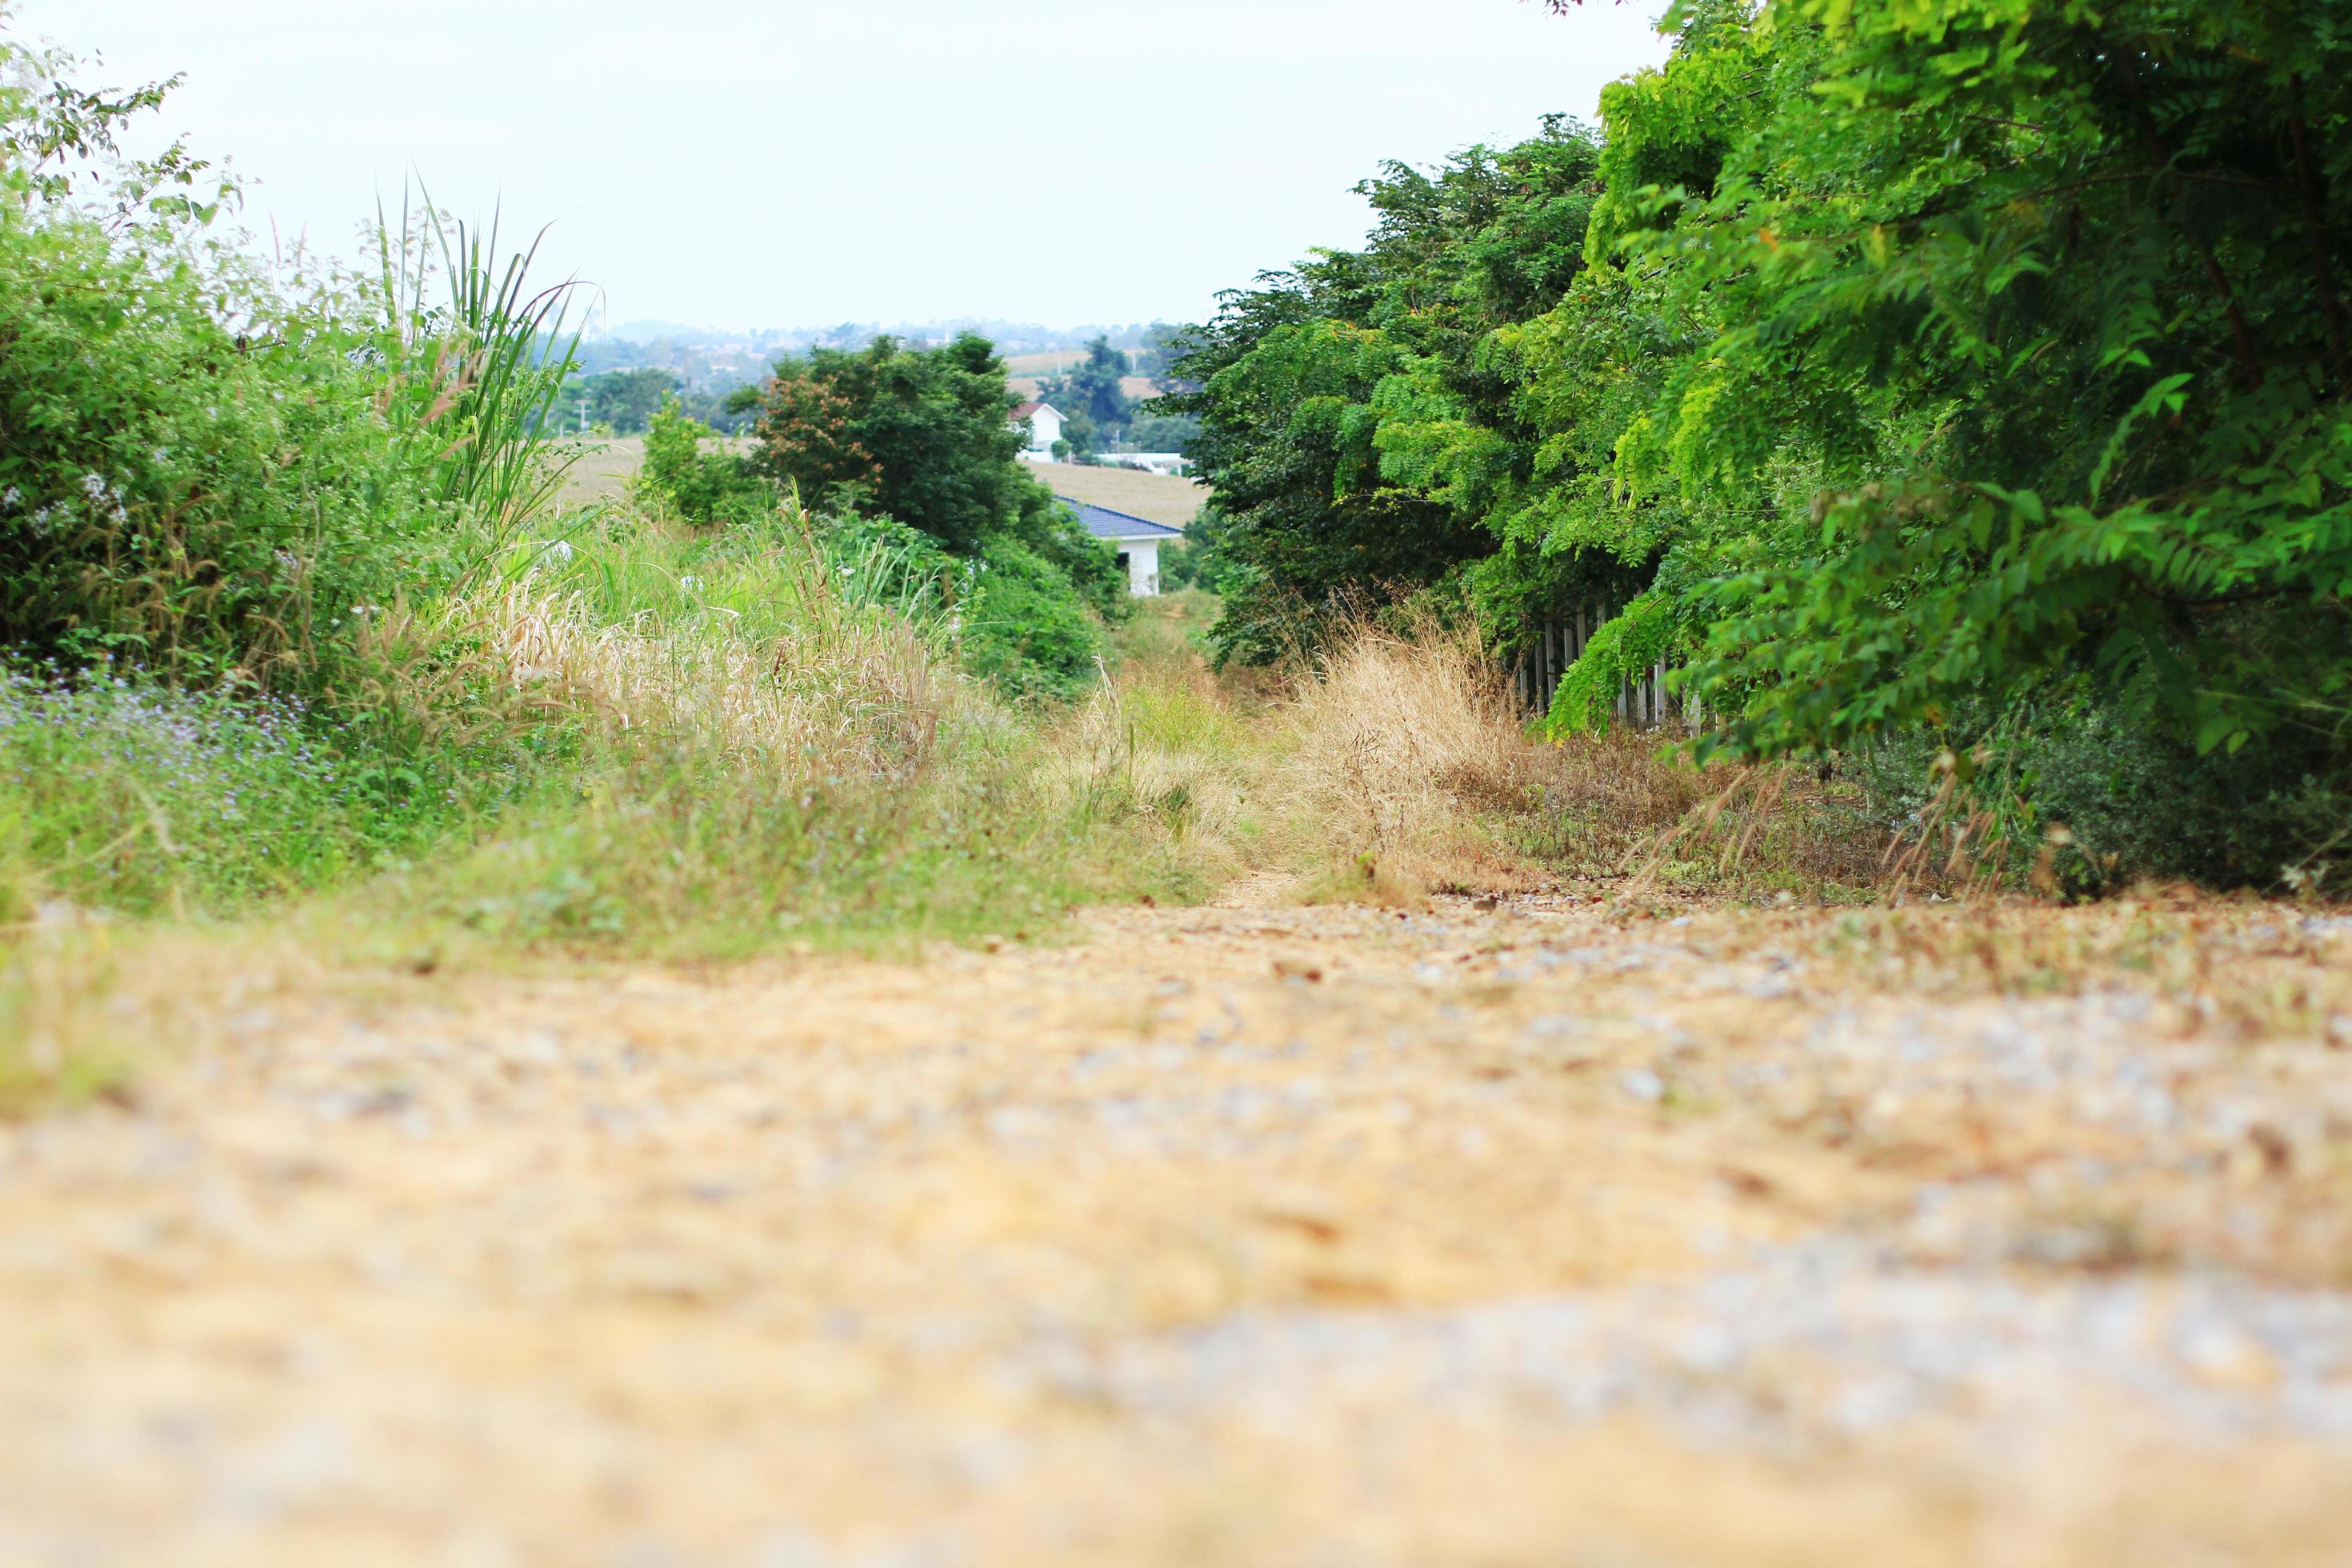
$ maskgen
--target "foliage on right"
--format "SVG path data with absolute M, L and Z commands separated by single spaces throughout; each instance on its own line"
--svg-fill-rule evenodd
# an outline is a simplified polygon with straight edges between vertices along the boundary
M 2065 817 L 2122 816 L 2108 869 L 2133 840 L 2146 868 L 2264 880 L 2308 865 L 2342 839 L 2352 740 L 2352 37 L 2326 10 L 2231 0 L 1813 0 L 1679 5 L 1671 62 L 1609 89 L 1580 260 L 1538 310 L 1507 314 L 1455 359 L 1491 390 L 1410 422 L 1399 390 L 1362 396 L 1361 476 L 1322 491 L 1409 517 L 1433 505 L 1486 534 L 1459 573 L 1507 613 L 1599 596 L 1619 612 L 1554 701 L 1556 728 L 1603 722 L 1618 661 L 1689 657 L 1685 682 L 1721 721 L 1697 749 L 1750 759 L 1859 751 L 1995 763 L 2016 837 Z M 1239 363 L 1275 334 L 1219 363 L 1233 309 L 1195 352 L 1220 492 L 1246 496 L 1273 444 L 1238 432 Z M 1333 533 L 1319 515 L 1286 531 L 1266 509 L 1219 520 L 1227 560 L 1264 582 Z M 1347 375 L 1378 342 L 1333 322 L 1301 384 Z M 2215 828 L 2193 848 L 2153 843 L 2147 822 L 2184 811 Z M 2095 731 L 2116 743 L 2088 760 L 2077 742 Z

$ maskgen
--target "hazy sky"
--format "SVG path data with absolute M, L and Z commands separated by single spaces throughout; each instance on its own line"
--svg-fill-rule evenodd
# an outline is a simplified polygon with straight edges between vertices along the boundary
M 1057 325 L 1198 316 L 1216 289 L 1365 232 L 1366 209 L 1347 189 L 1388 156 L 1426 163 L 1471 142 L 1522 137 L 1547 110 L 1593 117 L 1601 84 L 1664 56 L 1648 0 L 1552 16 L 1531 0 L 1045 0 L 998 5 L 966 0 L 20 0 L 18 32 L 104 58 L 108 82 L 187 72 L 163 124 L 259 181 L 247 220 L 348 250 L 356 227 L 414 167 L 443 206 L 467 216 L 502 196 L 510 224 L 556 223 L 546 254 L 604 289 L 611 320 L 655 317 L 730 328 L 990 316 Z

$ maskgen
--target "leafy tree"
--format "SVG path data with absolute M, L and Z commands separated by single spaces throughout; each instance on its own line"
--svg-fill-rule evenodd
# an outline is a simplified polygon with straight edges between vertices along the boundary
M 1026 439 L 1012 423 L 1003 363 L 987 340 L 967 332 L 940 350 L 910 352 L 887 336 L 856 352 L 823 347 L 781 362 L 760 400 L 755 470 L 797 489 L 803 500 L 824 510 L 888 519 L 919 531 L 975 566 L 963 620 L 967 658 L 1016 692 L 1069 692 L 1090 679 L 1100 647 L 1100 623 L 1128 612 L 1126 584 L 1109 547 L 1089 536 L 1016 458 Z
M 1331 615 L 1425 585 L 1493 552 L 1490 512 L 1527 486 L 1545 455 L 1542 434 L 1519 416 L 1511 378 L 1485 346 L 1495 330 L 1550 306 L 1581 270 L 1584 230 L 1595 195 L 1596 140 L 1574 122 L 1556 118 L 1532 141 L 1502 152 L 1473 147 L 1433 174 L 1394 163 L 1360 187 L 1378 215 L 1370 242 L 1362 253 L 1332 251 L 1222 297 L 1217 318 L 1191 331 L 1172 371 L 1201 389 L 1160 399 L 1159 406 L 1200 416 L 1202 429 L 1187 450 L 1214 491 L 1205 523 L 1214 539 L 1225 610 L 1213 635 L 1224 656 L 1267 660 L 1314 638 Z
M 1152 403 L 1139 403 L 1126 429 L 1126 445 L 1138 451 L 1186 453 L 1201 433 L 1201 421 L 1197 415 L 1156 412 L 1156 400 Z
M 952 550 L 971 551 L 986 536 L 1049 512 L 1052 500 L 1015 461 L 1024 439 L 1008 421 L 1013 401 L 1005 388 L 1003 365 L 987 340 L 967 333 L 936 352 L 908 351 L 887 335 L 857 352 L 821 347 L 781 362 L 762 397 L 756 431 L 761 444 L 757 465 L 778 480 L 798 486 L 805 500 L 828 507 L 880 511 L 932 534 Z
M 1226 300 L 1177 365 L 1201 383 L 1202 459 L 1219 488 L 1205 553 L 1234 574 L 1223 645 L 1257 658 L 1313 634 L 1318 606 L 1456 572 L 1478 591 L 1506 647 L 1536 612 L 1604 599 L 1618 609 L 1555 694 L 1554 724 L 1604 724 L 1622 678 L 1662 657 L 1696 658 L 1687 681 L 1722 722 L 1699 746 L 1754 758 L 1876 747 L 1970 774 L 2021 836 L 2062 814 L 2153 857 L 2165 837 L 2114 826 L 2122 816 L 2241 824 L 2143 865 L 2261 878 L 2337 842 L 2352 801 L 2352 313 L 2343 281 L 2352 263 L 2352 38 L 2327 10 L 2246 0 L 1691 0 L 1676 8 L 1674 57 L 1604 94 L 1605 144 L 1560 126 L 1504 154 L 1474 150 L 1431 176 L 1392 167 L 1369 185 L 1382 224 L 1363 253 L 1330 253 Z
M 1563 686 L 1554 714 L 1564 723 L 1601 722 L 1622 669 L 1683 647 L 1704 654 L 1690 679 L 1729 721 L 1701 745 L 1756 757 L 1870 746 L 1941 755 L 2024 840 L 2044 821 L 2072 824 L 2083 876 L 2139 868 L 2265 879 L 2339 839 L 2352 767 L 2352 525 L 2342 272 L 2352 228 L 2337 215 L 2352 157 L 2341 37 L 2315 16 L 2241 4 L 2075 5 L 2006 0 L 1916 10 L 1786 0 L 1752 17 L 1732 6 L 1693 7 L 1670 65 L 1611 90 L 1605 200 L 1591 244 L 1670 331 L 1622 390 L 1607 479 L 1614 496 L 1641 498 L 1664 552 L 1655 584 Z M 1531 383 L 1575 385 L 1592 371 L 1564 355 L 1531 365 Z M 2209 831 L 2149 835 L 2157 817 Z
M 1620 458 L 1627 483 L 1702 498 L 1771 501 L 1759 528 L 1707 540 L 1715 658 L 1702 680 L 1742 705 L 1724 743 L 1754 755 L 1841 744 L 1898 725 L 1936 722 L 2047 677 L 2080 672 L 2200 751 L 2269 738 L 2341 745 L 2352 693 L 2351 325 L 2339 284 L 2352 237 L 2339 197 L 2352 177 L 2352 40 L 2316 14 L 2238 1 L 2133 0 L 2099 8 L 2030 0 L 1968 0 L 1936 9 L 1797 0 L 1773 7 L 1771 90 L 1733 108 L 1729 75 L 1763 51 L 1756 22 L 1694 32 L 1675 64 L 1717 102 L 1727 148 L 1710 191 L 1631 189 L 1606 242 L 1640 265 L 1663 265 L 1683 309 L 1706 311 L 1713 337 L 1676 367 Z M 1615 95 L 1629 160 L 1656 137 L 1662 94 L 1635 86 Z
M 1195 389 L 1172 378 L 1172 365 L 1184 351 L 1187 331 L 1183 327 L 1155 321 L 1144 331 L 1140 347 L 1130 353 L 1132 374 L 1153 378 L 1161 392 Z
M 1111 347 L 1106 336 L 1098 336 L 1088 343 L 1087 357 L 1066 374 L 1041 382 L 1040 399 L 1052 405 L 1071 422 L 1065 434 L 1082 455 L 1091 455 L 1102 442 L 1120 439 L 1133 406 L 1124 391 L 1121 380 L 1131 372 L 1127 354 Z

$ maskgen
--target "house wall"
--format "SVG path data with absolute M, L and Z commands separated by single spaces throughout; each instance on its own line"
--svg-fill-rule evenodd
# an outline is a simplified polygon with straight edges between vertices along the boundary
M 1126 558 L 1132 596 L 1141 597 L 1155 596 L 1160 593 L 1158 555 L 1160 542 L 1158 539 L 1144 540 L 1119 540 L 1114 542 L 1115 548 Z
M 1054 444 L 1062 438 L 1063 422 L 1060 415 L 1049 409 L 1041 409 L 1032 416 L 1033 433 L 1030 447 L 1032 452 L 1041 454 L 1050 458 Z

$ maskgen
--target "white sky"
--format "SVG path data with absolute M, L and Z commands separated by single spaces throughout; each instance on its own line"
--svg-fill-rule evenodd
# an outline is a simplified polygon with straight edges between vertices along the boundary
M 16 30 L 106 60 L 89 79 L 116 84 L 186 71 L 163 124 L 258 181 L 247 218 L 348 253 L 357 226 L 416 169 L 445 208 L 471 216 L 502 195 L 510 225 L 557 223 L 545 255 L 604 289 L 608 320 L 655 318 L 734 328 L 978 316 L 1068 324 L 1199 317 L 1214 290 L 1364 234 L 1367 212 L 1347 188 L 1389 156 L 1427 163 L 1469 142 L 1519 139 L 1549 110 L 1594 119 L 1601 84 L 1664 56 L 1651 22 L 1664 0 L 1594 1 L 1561 18 L 1530 0 L 1045 0 L 1002 5 L 956 0 L 20 0 Z

